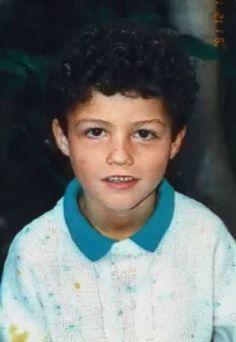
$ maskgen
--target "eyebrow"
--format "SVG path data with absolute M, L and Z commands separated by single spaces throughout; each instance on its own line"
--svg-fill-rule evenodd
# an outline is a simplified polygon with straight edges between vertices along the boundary
M 76 124 L 76 126 L 80 125 L 82 123 L 87 123 L 102 124 L 108 126 L 114 126 L 108 121 L 107 121 L 99 119 L 80 119 Z M 158 124 L 162 125 L 164 127 L 166 126 L 164 122 L 158 119 L 154 119 L 150 120 L 145 120 L 141 121 L 131 122 L 134 126 L 139 126 L 143 124 L 157 123 Z

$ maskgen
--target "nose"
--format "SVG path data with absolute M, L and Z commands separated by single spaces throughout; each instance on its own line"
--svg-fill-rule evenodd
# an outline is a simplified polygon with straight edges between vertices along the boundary
M 126 139 L 120 138 L 110 142 L 109 151 L 108 155 L 107 156 L 107 162 L 108 164 L 127 165 L 132 165 L 133 163 L 133 159 L 132 150 L 130 144 L 130 142 Z

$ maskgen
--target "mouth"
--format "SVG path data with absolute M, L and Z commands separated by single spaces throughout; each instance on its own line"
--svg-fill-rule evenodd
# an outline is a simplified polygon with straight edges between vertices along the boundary
M 118 182 L 116 183 L 124 182 L 128 182 L 133 181 L 138 179 L 134 177 L 129 175 L 110 175 L 112 176 L 108 176 L 103 179 L 104 181 L 113 182 Z
M 113 176 L 108 176 L 103 179 L 104 182 L 106 182 L 106 184 L 114 188 L 121 189 L 126 189 L 132 187 L 137 183 L 138 179 L 132 176 L 128 175 L 111 175 Z

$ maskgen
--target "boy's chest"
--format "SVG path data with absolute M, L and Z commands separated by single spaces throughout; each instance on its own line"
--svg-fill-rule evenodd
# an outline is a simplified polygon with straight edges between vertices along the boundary
M 181 259 L 156 257 L 151 254 L 127 258 L 110 258 L 108 263 L 101 262 L 77 265 L 65 261 L 63 266 L 57 269 L 57 277 L 52 279 L 51 272 L 47 272 L 45 282 L 47 290 L 42 299 L 49 329 L 54 335 L 53 341 L 62 336 L 69 341 L 107 341 L 118 342 L 127 341 L 177 341 L 181 342 L 198 341 L 210 341 L 211 329 L 209 325 L 212 315 L 212 304 L 208 299 L 212 298 L 211 287 L 211 280 L 203 276 L 199 272 L 198 266 L 194 260 L 185 262 Z

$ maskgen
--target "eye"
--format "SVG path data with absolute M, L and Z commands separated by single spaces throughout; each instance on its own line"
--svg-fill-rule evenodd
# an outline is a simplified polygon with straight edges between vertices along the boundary
M 99 127 L 92 127 L 94 128 L 90 128 L 85 131 L 85 135 L 92 138 L 100 137 L 102 134 L 103 131 L 104 133 L 104 129 Z
M 149 140 L 154 138 L 156 136 L 155 133 L 149 130 L 145 129 L 141 129 L 137 131 L 137 132 L 139 136 L 139 138 L 141 138 L 145 140 Z

